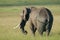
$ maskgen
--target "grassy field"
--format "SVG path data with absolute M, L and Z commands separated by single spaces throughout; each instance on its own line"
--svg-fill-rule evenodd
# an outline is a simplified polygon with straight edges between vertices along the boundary
M 54 4 L 57 5 L 55 4 L 60 4 L 60 0 L 0 0 L 0 6 L 12 6 L 25 5 L 45 5 L 45 4 L 47 5 L 52 4 L 50 5 Z
M 36 32 L 36 36 L 34 37 L 32 34 L 30 28 L 29 30 L 29 25 L 28 22 L 25 28 L 28 32 L 29 31 L 27 35 L 22 34 L 21 30 L 18 28 L 14 30 L 13 27 L 15 27 L 20 21 L 20 14 L 21 14 L 23 9 L 25 8 L 23 7 L 31 7 L 29 6 L 13 6 L 9 7 L 0 7 L 0 40 L 46 40 L 46 37 L 45 32 L 43 36 L 40 36 L 38 32 Z M 43 5 L 39 6 L 34 6 L 36 7 L 40 8 L 38 7 L 43 7 L 43 6 L 51 10 L 52 14 L 53 14 L 54 20 L 53 26 L 49 37 L 47 37 L 47 40 L 60 40 L 60 5 Z

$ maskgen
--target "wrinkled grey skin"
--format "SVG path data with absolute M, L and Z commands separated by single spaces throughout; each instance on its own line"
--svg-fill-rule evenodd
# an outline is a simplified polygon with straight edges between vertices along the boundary
M 21 28 L 23 33 L 27 34 L 27 32 L 24 28 L 25 25 L 27 21 L 30 21 L 30 28 L 33 34 L 35 35 L 36 30 L 38 30 L 39 34 L 43 35 L 43 31 L 44 33 L 45 31 L 48 36 L 50 32 L 52 27 L 53 21 L 53 17 L 49 9 L 43 7 L 41 8 L 30 7 L 32 8 L 27 8 L 24 10 L 23 11 L 22 22 L 21 20 L 20 28 Z

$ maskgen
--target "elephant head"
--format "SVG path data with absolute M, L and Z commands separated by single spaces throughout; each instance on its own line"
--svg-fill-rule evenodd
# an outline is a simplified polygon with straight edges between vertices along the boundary
M 25 25 L 27 22 L 29 18 L 29 15 L 31 11 L 30 8 L 25 8 L 23 11 L 22 16 L 21 14 L 21 19 L 22 19 L 20 24 L 20 28 L 24 34 L 27 34 L 27 31 L 24 29 Z

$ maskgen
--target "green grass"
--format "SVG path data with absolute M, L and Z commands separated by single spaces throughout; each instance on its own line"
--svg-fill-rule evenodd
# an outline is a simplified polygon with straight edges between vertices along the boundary
M 30 27 L 29 29 L 29 25 L 28 22 L 25 28 L 28 32 L 28 34 L 26 35 L 23 34 L 19 28 L 18 28 L 14 30 L 13 27 L 15 27 L 20 21 L 20 14 L 21 14 L 23 9 L 25 8 L 23 7 L 31 7 L 29 6 L 14 6 L 10 7 L 0 7 L 0 40 L 46 40 L 46 37 L 45 32 L 43 36 L 40 36 L 38 32 L 36 32 L 36 34 L 35 38 L 31 32 Z M 38 7 L 38 8 L 43 6 L 51 10 L 52 13 L 54 17 L 54 21 L 52 29 L 49 37 L 47 37 L 47 40 L 60 40 L 60 5 L 45 5 L 37 6 L 33 5 L 36 7 Z
M 60 0 L 0 0 L 0 6 L 12 6 L 25 5 L 43 5 L 48 4 L 46 5 L 53 4 L 60 4 Z

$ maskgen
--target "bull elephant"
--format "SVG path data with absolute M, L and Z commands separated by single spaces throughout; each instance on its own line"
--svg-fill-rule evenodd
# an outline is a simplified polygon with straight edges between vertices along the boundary
M 27 34 L 27 32 L 24 28 L 26 24 L 27 21 L 30 21 L 30 28 L 33 34 L 35 35 L 36 30 L 38 30 L 39 34 L 43 35 L 43 32 L 46 32 L 47 35 L 49 35 L 52 27 L 53 21 L 53 16 L 50 10 L 46 8 L 42 7 L 40 8 L 33 7 L 29 8 L 25 8 L 23 11 L 22 17 L 21 15 L 22 20 L 20 24 L 20 29 L 22 29 L 22 32 L 26 34 Z

